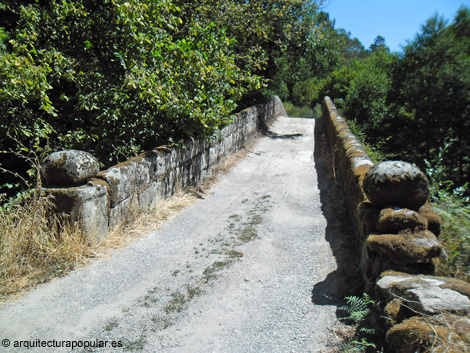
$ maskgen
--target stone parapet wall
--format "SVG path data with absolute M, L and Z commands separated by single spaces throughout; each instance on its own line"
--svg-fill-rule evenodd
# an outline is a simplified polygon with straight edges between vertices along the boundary
M 55 197 L 56 212 L 70 214 L 73 220 L 80 221 L 87 233 L 101 239 L 107 236 L 108 232 L 138 213 L 152 208 L 160 201 L 174 194 L 177 189 L 194 186 L 205 177 L 211 174 L 222 158 L 238 150 L 257 134 L 258 130 L 264 127 L 268 121 L 278 116 L 286 114 L 281 101 L 277 96 L 268 102 L 246 109 L 234 116 L 233 121 L 217 133 L 213 139 L 207 141 L 190 138 L 185 141 L 182 147 L 174 148 L 157 148 L 100 172 L 92 177 L 85 173 L 87 177 L 82 180 L 81 185 L 63 186 L 50 185 L 45 189 L 45 193 Z M 52 170 L 57 180 L 56 166 L 67 165 L 67 159 L 60 154 L 68 151 L 59 152 L 59 158 L 48 166 L 43 166 L 43 174 L 47 185 L 47 171 Z M 86 157 L 87 165 L 93 157 Z
M 426 177 L 416 166 L 400 161 L 388 161 L 374 165 L 362 145 L 350 130 L 329 97 L 324 100 L 322 119 L 327 139 L 327 150 L 336 186 L 343 198 L 352 222 L 356 230 L 361 251 L 361 269 L 367 291 L 374 292 L 387 328 L 386 339 L 396 352 L 432 351 L 437 352 L 470 352 L 470 283 L 455 279 L 434 276 L 434 263 L 443 259 L 444 252 L 438 239 L 441 221 L 427 203 L 429 196 L 429 185 Z

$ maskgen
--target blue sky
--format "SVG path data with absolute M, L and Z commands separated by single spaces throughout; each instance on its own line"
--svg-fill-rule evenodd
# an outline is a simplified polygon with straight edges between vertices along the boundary
M 323 7 L 323 11 L 328 12 L 331 18 L 336 20 L 335 28 L 342 28 L 351 33 L 352 38 L 357 37 L 367 49 L 377 36 L 380 35 L 384 37 L 387 45 L 393 51 L 401 51 L 400 44 L 405 45 L 407 40 L 412 39 L 427 19 L 431 17 L 437 13 L 447 19 L 452 21 L 458 9 L 462 5 L 470 6 L 470 0 L 325 0 Z

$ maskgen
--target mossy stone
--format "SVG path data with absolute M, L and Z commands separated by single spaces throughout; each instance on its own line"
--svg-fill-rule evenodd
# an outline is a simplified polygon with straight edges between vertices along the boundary
M 444 312 L 449 312 L 461 315 L 468 315 L 470 312 L 470 300 L 468 296 L 470 293 L 470 284 L 463 281 L 459 280 L 436 276 L 412 275 L 400 273 L 390 275 L 382 276 L 375 287 L 378 294 L 389 300 L 400 298 L 407 307 L 408 307 L 415 313 L 430 315 L 435 315 Z
M 427 219 L 428 223 L 428 229 L 432 232 L 437 236 L 439 236 L 441 231 L 441 226 L 443 222 L 442 218 L 434 212 L 428 204 L 426 204 L 419 209 L 419 214 Z
M 406 208 L 392 207 L 394 208 L 385 208 L 381 210 L 378 218 L 378 222 L 377 226 L 380 232 L 387 233 L 398 233 L 404 230 L 426 230 L 428 226 L 428 222 L 426 218 L 422 216 L 417 212 Z
M 367 240 L 367 248 L 380 256 L 388 258 L 396 264 L 402 265 L 407 264 L 425 263 L 429 262 L 434 258 L 440 256 L 442 249 L 440 244 L 434 234 L 428 231 L 420 231 L 418 232 L 406 232 L 398 234 L 370 234 Z
M 84 184 L 89 180 L 97 175 L 99 171 L 99 164 L 96 158 L 89 153 L 84 151 L 74 150 L 65 150 L 63 151 L 55 152 L 45 158 L 41 166 L 41 173 L 44 185 L 49 186 L 74 186 Z
M 409 163 L 401 161 L 387 161 L 378 164 L 368 170 L 364 177 L 363 186 L 363 190 L 369 201 L 377 207 L 381 208 L 395 206 L 417 210 L 426 203 L 430 195 L 428 179 L 422 171 L 418 168 Z
M 405 353 L 423 352 L 444 353 L 466 353 L 470 352 L 470 338 L 468 334 L 470 331 L 470 321 L 468 317 L 463 317 L 446 314 L 427 318 L 421 317 L 413 317 L 404 321 L 401 323 L 392 327 L 386 334 L 386 340 L 394 347 L 396 352 Z

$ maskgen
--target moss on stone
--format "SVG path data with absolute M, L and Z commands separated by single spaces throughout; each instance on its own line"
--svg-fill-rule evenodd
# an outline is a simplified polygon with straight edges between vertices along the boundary
M 353 170 L 354 175 L 358 176 L 360 178 L 359 183 L 362 187 L 362 184 L 364 177 L 368 171 L 369 169 L 373 167 L 373 165 L 363 164 L 365 165 L 361 165 Z M 365 196 L 364 197 L 365 199 Z
M 380 232 L 397 234 L 398 233 L 405 230 L 417 230 L 422 231 L 426 230 L 428 226 L 428 222 L 426 218 L 422 216 L 417 212 L 409 209 L 403 208 L 385 208 L 380 211 L 378 219 L 378 228 Z
M 426 204 L 419 209 L 419 214 L 424 217 L 428 220 L 428 229 L 432 232 L 437 236 L 440 236 L 441 226 L 443 222 L 442 218 L 435 213 L 428 204 Z
M 468 333 L 470 330 L 470 320 L 460 318 L 462 317 L 451 315 L 443 315 L 439 316 L 426 318 L 422 317 L 413 317 L 404 321 L 401 323 L 392 327 L 386 334 L 386 338 L 389 343 L 394 346 L 397 352 L 406 353 L 419 352 L 448 353 L 466 353 L 470 351 L 470 337 Z
M 396 264 L 410 264 L 426 262 L 430 262 L 432 258 L 438 257 L 441 252 L 441 247 L 436 238 L 431 232 L 425 231 L 420 232 L 397 234 L 371 234 L 367 239 L 367 247 L 368 249 L 388 258 Z
M 99 186 L 109 188 L 109 184 L 103 179 L 99 178 L 93 178 L 91 181 L 92 185 L 95 186 Z
M 404 301 L 398 298 L 396 298 L 387 303 L 387 304 L 384 309 L 384 311 L 386 322 L 388 326 L 393 326 L 399 323 L 403 320 L 403 313 L 402 315 L 403 307 L 402 305 Z

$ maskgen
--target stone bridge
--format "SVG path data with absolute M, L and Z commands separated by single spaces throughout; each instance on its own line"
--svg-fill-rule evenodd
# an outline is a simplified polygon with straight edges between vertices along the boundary
M 326 352 L 334 348 L 334 333 L 344 296 L 367 291 L 377 304 L 373 323 L 377 336 L 386 337 L 385 351 L 410 352 L 429 350 L 435 352 L 469 352 L 470 312 L 470 286 L 467 282 L 434 276 L 435 263 L 445 257 L 439 241 L 441 221 L 428 204 L 429 188 L 427 177 L 414 166 L 401 161 L 389 161 L 374 165 L 359 141 L 351 132 L 330 98 L 326 97 L 321 118 L 313 119 L 287 118 L 279 98 L 243 111 L 211 141 L 187 140 L 181 148 L 159 148 L 100 172 L 93 157 L 83 152 L 60 152 L 49 158 L 42 168 L 48 193 L 55 196 L 57 212 L 65 212 L 81 223 L 90 236 L 103 239 L 118 225 L 157 205 L 181 187 L 193 187 L 216 170 L 219 163 L 241 147 L 246 149 L 246 158 L 203 198 L 158 232 L 148 235 L 112 257 L 98 262 L 33 291 L 25 297 L 0 307 L 0 338 L 23 340 L 92 340 L 122 342 L 116 350 L 154 352 Z M 116 351 L 108 347 L 94 347 L 91 351 Z M 6 352 L 25 351 L 12 345 Z M 61 347 L 42 351 L 72 351 Z

